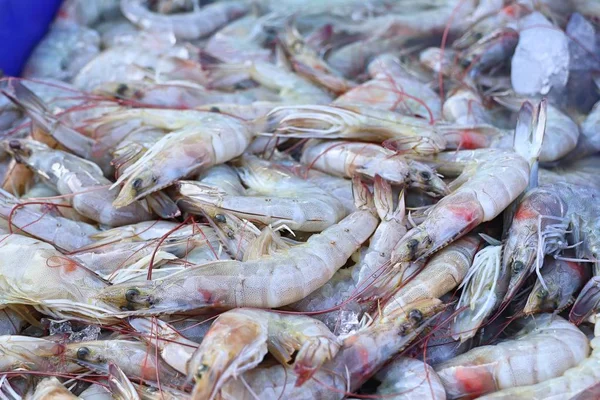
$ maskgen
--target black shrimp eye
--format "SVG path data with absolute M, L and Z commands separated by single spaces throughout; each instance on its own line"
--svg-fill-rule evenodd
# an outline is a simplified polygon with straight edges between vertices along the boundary
M 82 347 L 77 350 L 77 355 L 76 353 L 77 358 L 81 360 L 85 360 L 90 354 L 91 353 L 88 347 Z
M 416 239 L 412 239 L 407 242 L 407 247 L 410 249 L 414 249 L 419 246 L 419 241 Z
M 10 140 L 9 143 L 9 148 L 13 150 L 19 150 L 21 149 L 21 145 L 20 141 L 16 140 Z
M 124 96 L 128 89 L 128 87 L 126 84 L 120 83 L 122 84 L 119 84 L 116 90 L 116 93 L 120 96 Z
M 143 182 L 141 178 L 137 178 L 133 180 L 132 185 L 133 189 L 138 190 L 141 188 Z
M 515 261 L 513 264 L 512 269 L 514 273 L 519 273 L 524 267 L 524 263 L 520 261 Z
M 409 312 L 409 319 L 410 319 L 415 323 L 419 323 L 422 321 L 423 317 L 423 315 L 421 311 L 417 309 L 414 309 Z
M 197 378 L 201 378 L 204 372 L 206 372 L 209 368 L 209 366 L 203 363 L 198 368 L 196 372 L 196 376 Z
M 431 178 L 431 173 L 427 171 L 424 171 L 420 172 L 421 177 L 425 180 L 430 180 Z
M 220 113 L 220 109 L 218 107 L 214 106 L 210 107 L 209 111 L 211 112 Z
M 225 215 L 221 214 L 216 214 L 214 218 L 217 222 L 222 223 L 226 223 L 226 219 Z
M 134 298 L 140 295 L 140 294 L 139 290 L 134 288 L 130 288 L 132 289 L 128 289 L 125 294 L 125 297 L 128 302 L 132 302 L 136 299 Z

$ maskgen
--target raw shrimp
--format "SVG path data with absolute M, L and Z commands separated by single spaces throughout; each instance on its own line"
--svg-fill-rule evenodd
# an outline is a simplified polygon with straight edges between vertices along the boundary
M 65 400 L 77 400 L 81 398 L 72 393 L 55 377 L 41 379 L 34 388 L 36 390 L 26 393 L 24 398 L 28 400 L 42 400 L 46 399 Z
M 475 348 L 453 359 L 436 366 L 436 370 L 445 388 L 449 399 L 454 399 L 469 396 L 476 396 L 512 387 L 529 385 L 560 376 L 568 369 L 575 366 L 585 359 L 589 352 L 589 345 L 587 337 L 574 325 L 559 317 L 548 314 L 542 314 L 527 322 L 524 328 L 514 338 L 492 346 L 483 346 Z
M 203 341 L 192 357 L 188 365 L 189 375 L 193 376 L 196 382 L 192 395 L 198 398 L 212 399 L 227 380 L 254 367 L 261 362 L 268 350 L 284 366 L 291 362 L 294 352 L 293 370 L 298 378 L 295 384 L 299 386 L 311 378 L 322 364 L 334 358 L 340 347 L 340 342 L 322 322 L 306 316 L 279 314 L 275 312 L 240 308 L 221 314 L 213 324 Z
M 544 263 L 540 278 L 536 282 L 528 298 L 523 312 L 526 314 L 545 312 L 561 312 L 573 303 L 575 299 L 574 296 L 590 278 L 590 269 L 584 263 L 580 263 L 546 257 Z
M 375 378 L 382 383 L 377 388 L 375 395 L 388 399 L 397 400 L 408 400 L 418 398 L 434 400 L 446 400 L 446 393 L 441 381 L 432 367 L 421 361 L 406 357 L 401 357 L 396 359 L 389 365 L 375 375 Z
M 108 367 L 108 363 L 114 363 L 125 373 L 127 377 L 153 381 L 160 381 L 162 385 L 176 387 L 185 387 L 185 376 L 173 369 L 155 354 L 155 349 L 151 346 L 139 341 L 120 339 L 108 339 L 103 340 L 74 342 L 67 344 L 61 356 L 72 363 L 88 366 Z
M 284 224 L 294 230 L 313 232 L 319 232 L 341 220 L 345 215 L 345 208 L 337 199 L 310 182 L 297 177 L 284 169 L 272 169 L 271 165 L 253 156 L 243 156 L 240 174 L 243 180 L 255 193 L 238 196 L 232 195 L 213 187 L 190 181 L 181 181 L 177 183 L 177 192 L 176 199 L 184 210 L 190 212 L 207 207 L 213 207 L 249 220 L 273 225 Z
M 25 164 L 63 195 L 69 196 L 74 209 L 82 215 L 107 226 L 118 226 L 131 224 L 151 219 L 152 216 L 141 203 L 134 203 L 122 208 L 115 208 L 112 203 L 117 197 L 118 193 L 116 189 L 109 189 L 111 182 L 103 176 L 102 172 L 98 166 L 88 161 L 66 152 L 52 149 L 40 142 L 24 139 L 12 139 L 4 143 L 5 150 L 12 154 L 18 162 Z
M 153 12 L 147 8 L 143 1 L 139 0 L 121 0 L 121 9 L 124 15 L 131 21 L 145 30 L 156 31 L 163 31 L 171 32 L 179 39 L 184 39 L 188 40 L 201 38 L 210 34 L 225 24 L 242 16 L 249 10 L 249 5 L 241 1 L 232 1 L 220 2 L 201 7 L 196 6 L 189 12 L 173 14 L 162 14 Z
M 578 160 L 588 155 L 594 154 L 600 151 L 600 106 L 600 102 L 597 102 L 585 119 L 581 124 L 581 134 L 574 150 L 566 157 L 567 159 Z
M 274 400 L 280 398 L 307 400 L 316 398 L 337 400 L 345 397 L 347 391 L 352 391 L 357 389 L 389 360 L 409 344 L 427 327 L 443 308 L 440 301 L 436 299 L 427 299 L 408 305 L 405 310 L 400 310 L 393 315 L 386 316 L 374 321 L 371 325 L 343 338 L 342 346 L 336 357 L 322 366 L 315 374 L 311 380 L 298 387 L 294 384 L 300 378 L 290 370 L 280 365 L 269 367 L 258 367 L 241 375 L 238 379 L 228 381 L 221 390 L 220 394 L 225 399 L 245 400 L 255 399 Z
M 248 61 L 255 61 L 266 62 L 270 61 L 271 55 L 271 51 L 262 46 L 267 40 L 269 36 L 266 25 L 268 21 L 267 17 L 260 18 L 254 15 L 247 15 L 225 26 L 209 38 L 204 49 L 207 53 L 223 62 L 233 64 Z
M 486 319 L 493 311 L 499 307 L 508 288 L 510 273 L 506 268 L 506 263 L 501 263 L 502 246 L 498 243 L 486 247 L 478 251 L 466 276 L 460 285 L 462 292 L 456 308 L 462 310 L 456 315 L 451 327 L 453 339 L 464 342 L 473 337 Z
M 220 164 L 210 168 L 198 175 L 197 180 L 204 185 L 213 186 L 217 187 L 229 195 L 242 195 L 245 193 L 245 189 L 241 182 L 239 175 L 234 168 L 226 164 Z
M 495 149 L 467 150 L 441 154 L 437 156 L 443 166 L 449 166 L 453 164 L 463 167 L 461 175 L 449 186 L 454 191 L 428 210 L 425 221 L 408 232 L 397 245 L 392 255 L 392 263 L 405 262 L 426 257 L 469 231 L 481 223 L 491 220 L 497 216 L 513 201 L 519 196 L 529 183 L 530 166 L 537 157 L 543 137 L 545 121 L 545 109 L 543 105 L 534 110 L 527 102 L 521 111 L 520 119 L 515 130 L 515 146 L 517 152 Z
M 140 400 L 140 396 L 132 383 L 126 375 L 116 364 L 110 363 L 108 367 L 109 376 L 108 377 L 108 385 L 113 398 L 126 400 Z
M 336 99 L 332 104 L 342 106 L 346 104 L 363 104 L 370 107 L 380 108 L 410 116 L 418 116 L 432 122 L 441 119 L 441 102 L 438 94 L 429 87 L 409 75 L 402 67 L 397 57 L 387 54 L 383 54 L 372 61 L 369 65 L 368 70 L 372 79 L 356 87 L 347 91 Z
M 56 318 L 71 318 L 86 321 L 96 322 L 103 319 L 103 315 L 119 311 L 92 298 L 96 292 L 107 285 L 104 281 L 74 261 L 63 255 L 48 244 L 18 234 L 0 235 L 0 286 L 1 290 L 0 303 L 5 305 L 14 304 L 28 304 L 41 311 Z M 28 266 L 25 268 L 15 268 L 15 266 Z
M 111 286 L 98 295 L 98 298 L 121 307 L 137 310 L 137 314 L 162 314 L 194 309 L 248 307 L 279 307 L 300 300 L 324 284 L 372 234 L 378 223 L 370 194 L 365 187 L 358 183 L 354 187 L 357 210 L 338 223 L 311 237 L 307 241 L 275 254 L 247 262 L 231 261 L 214 262 L 190 268 L 166 279 L 135 286 L 125 284 Z
M 390 313 L 411 303 L 426 298 L 439 298 L 458 286 L 465 277 L 480 244 L 480 238 L 473 236 L 468 236 L 458 240 L 435 254 L 418 274 L 412 279 L 401 286 L 390 298 L 382 310 L 383 315 Z
M 341 141 L 309 141 L 303 149 L 301 161 L 305 165 L 336 176 L 351 177 L 358 175 L 372 179 L 378 174 L 383 178 L 393 184 L 400 185 L 406 185 L 411 188 L 422 190 L 435 197 L 440 197 L 448 194 L 447 186 L 431 167 L 423 163 L 416 161 L 375 144 Z
M 485 71 L 502 64 L 512 56 L 519 41 L 519 33 L 514 29 L 510 27 L 502 27 L 491 31 L 480 38 L 474 43 L 467 48 L 459 52 L 458 57 L 466 67 L 471 76 L 476 76 Z
M 86 26 L 91 26 L 96 24 L 100 20 L 114 17 L 119 14 L 119 0 L 95 0 L 93 3 L 86 0 L 64 0 L 56 17 L 56 23 L 61 24 L 74 24 Z
M 44 339 L 26 336 L 12 335 L 2 335 L 0 338 L 0 371 L 5 372 L 13 371 L 22 368 L 29 370 L 51 371 L 56 369 L 56 365 L 47 358 L 61 354 L 63 350 L 60 344 Z
M 515 400 L 525 400 L 538 398 L 548 400 L 558 400 L 570 398 L 583 391 L 596 385 L 600 382 L 600 368 L 599 364 L 600 348 L 600 318 L 596 317 L 596 321 L 594 331 L 594 337 L 590 343 L 592 350 L 591 354 L 576 365 L 566 370 L 558 377 L 552 379 L 548 379 L 534 385 L 518 387 L 503 390 L 484 396 L 480 397 L 480 399 L 490 400 L 494 399 Z M 592 395 L 590 399 L 596 397 Z
M 98 229 L 94 226 L 82 221 L 76 221 L 62 216 L 61 207 L 55 207 L 52 201 L 44 201 L 42 205 L 30 204 L 26 201 L 20 201 L 0 188 L 0 219 L 7 221 L 7 230 L 14 228 L 50 244 L 62 251 L 68 252 L 91 244 L 93 240 L 90 236 L 99 233 Z
M 85 65 L 99 53 L 100 37 L 96 31 L 79 25 L 54 25 L 49 32 L 39 43 L 33 51 L 24 68 L 23 76 L 27 78 L 52 78 L 69 82 L 79 71 Z
M 303 106 L 284 106 L 275 108 L 268 116 L 270 124 L 275 127 L 277 134 L 286 137 L 332 139 L 338 138 L 351 139 L 357 139 L 373 142 L 380 142 L 388 139 L 393 141 L 399 150 L 409 150 L 422 154 L 429 154 L 436 153 L 444 149 L 446 144 L 444 139 L 436 131 L 434 127 L 422 119 L 418 118 L 405 116 L 393 112 L 362 106 L 353 106 L 347 105 L 334 107 L 330 106 L 305 105 Z
M 119 195 L 113 203 L 117 207 L 123 207 L 171 184 L 176 180 L 192 174 L 200 169 L 204 169 L 227 161 L 242 154 L 251 141 L 252 133 L 250 125 L 231 117 L 215 113 L 187 110 L 134 109 L 108 115 L 102 118 L 104 122 L 128 121 L 136 118 L 146 125 L 153 126 L 171 131 L 154 145 L 138 160 L 124 171 L 113 187 L 123 183 Z

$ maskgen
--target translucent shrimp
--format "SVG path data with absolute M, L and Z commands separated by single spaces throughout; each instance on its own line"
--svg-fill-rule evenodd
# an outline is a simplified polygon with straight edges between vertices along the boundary
M 448 167 L 452 165 L 462 166 L 462 173 L 450 186 L 454 191 L 428 210 L 426 218 L 419 226 L 409 231 L 396 246 L 392 258 L 392 263 L 405 262 L 426 257 L 469 231 L 481 223 L 491 220 L 497 216 L 526 189 L 529 182 L 530 168 L 530 160 L 536 160 L 543 136 L 545 116 L 543 105 L 534 111 L 528 103 L 521 111 L 515 134 L 515 143 L 517 152 L 495 149 L 467 150 L 437 155 L 442 165 Z
M 50 244 L 62 251 L 68 252 L 89 245 L 93 242 L 91 236 L 99 232 L 96 227 L 85 222 L 73 220 L 62 216 L 61 207 L 54 207 L 51 200 L 41 205 L 30 204 L 26 201 L 20 201 L 0 188 L 0 219 L 7 221 L 7 230 L 16 229 Z
M 313 232 L 319 232 L 341 220 L 346 215 L 344 206 L 337 199 L 310 182 L 297 177 L 291 173 L 282 169 L 276 170 L 268 163 L 252 156 L 243 156 L 240 173 L 244 182 L 252 189 L 254 193 L 240 196 L 230 195 L 223 191 L 196 182 L 186 181 L 178 181 L 176 199 L 186 211 L 192 212 L 196 209 L 206 207 L 213 207 L 252 221 L 275 225 L 284 224 L 294 230 Z
M 188 364 L 189 373 L 196 381 L 193 393 L 194 397 L 212 399 L 227 380 L 255 367 L 263 358 L 268 351 L 284 366 L 291 362 L 294 352 L 293 369 L 297 378 L 296 385 L 300 386 L 306 381 L 326 362 L 334 358 L 340 347 L 340 342 L 322 322 L 306 316 L 280 314 L 273 312 L 240 308 L 221 314 L 211 327 L 208 333 Z
M 245 191 L 245 189 L 241 182 L 239 175 L 234 168 L 226 164 L 221 164 L 210 168 L 198 175 L 197 180 L 205 185 L 214 186 L 219 188 L 226 193 L 232 195 L 242 195 Z
M 156 356 L 155 349 L 151 346 L 139 341 L 121 339 L 102 340 L 74 342 L 67 344 L 61 356 L 68 361 L 88 367 L 97 367 L 107 369 L 111 362 L 119 367 L 128 378 L 148 380 L 153 382 L 160 381 L 162 385 L 176 387 L 185 387 L 185 376 L 172 368 L 160 358 Z
M 460 309 L 467 308 L 457 314 L 451 326 L 452 338 L 464 342 L 473 337 L 489 315 L 500 306 L 508 287 L 511 272 L 506 269 L 506 264 L 501 262 L 502 246 L 498 243 L 484 248 L 478 251 L 468 272 L 460 286 L 462 292 L 456 308 Z
M 383 54 L 374 59 L 369 65 L 368 70 L 372 79 L 354 88 L 347 91 L 336 99 L 332 104 L 342 106 L 346 104 L 363 104 L 370 107 L 374 107 L 396 112 L 410 116 L 418 116 L 427 120 L 436 121 L 441 118 L 441 102 L 438 94 L 425 84 L 420 82 L 406 72 L 401 65 L 397 57 L 389 54 Z
M 347 393 L 357 389 L 389 360 L 409 344 L 427 327 L 443 308 L 440 301 L 436 299 L 429 299 L 408 305 L 406 309 L 374 321 L 371 325 L 343 338 L 342 346 L 336 357 L 322 366 L 309 381 L 300 386 L 294 385 L 300 378 L 290 370 L 280 365 L 269 367 L 258 367 L 241 375 L 238 379 L 228 381 L 221 390 L 220 394 L 224 399 L 249 400 L 258 398 L 268 400 L 274 400 L 280 398 L 292 398 L 302 400 L 321 398 L 336 400 L 344 398 Z
M 436 132 L 435 128 L 423 119 L 405 116 L 393 112 L 362 106 L 353 106 L 347 105 L 334 107 L 330 106 L 306 105 L 302 106 L 284 106 L 275 108 L 268 116 L 270 122 L 275 128 L 277 134 L 286 137 L 332 139 L 338 138 L 349 139 L 360 139 L 365 141 L 380 142 L 391 139 L 399 150 L 410 150 L 420 154 L 429 154 L 436 153 L 444 149 L 446 144 L 444 139 Z
M 254 260 L 245 262 L 233 261 L 222 261 L 189 268 L 166 279 L 139 285 L 113 285 L 98 295 L 98 299 L 102 299 L 119 307 L 126 307 L 138 314 L 162 314 L 194 309 L 248 307 L 279 307 L 300 300 L 329 280 L 337 270 L 345 264 L 348 259 L 372 234 L 378 223 L 371 197 L 367 189 L 358 183 L 355 187 L 355 198 L 357 202 L 357 210 L 338 223 L 311 237 L 307 241 L 280 252 Z
M 99 53 L 100 38 L 97 32 L 84 26 L 76 25 L 54 25 L 32 52 L 24 68 L 23 76 L 27 78 L 50 78 L 67 81 L 71 80 L 78 72 L 85 65 Z
M 594 337 L 591 341 L 592 352 L 589 356 L 565 371 L 559 376 L 552 379 L 548 379 L 534 385 L 524 386 L 501 390 L 495 393 L 480 397 L 480 399 L 490 400 L 494 399 L 515 400 L 521 400 L 538 398 L 542 398 L 548 400 L 557 400 L 570 398 L 587 389 L 592 388 L 600 382 L 599 350 L 600 346 L 600 318 L 596 318 L 594 333 Z M 590 398 L 596 398 L 593 394 Z
M 55 377 L 43 378 L 35 387 L 35 390 L 26 394 L 25 398 L 28 400 L 42 400 L 46 399 L 67 400 L 77 400 L 81 398 L 72 393 Z
M 375 378 L 382 383 L 377 388 L 375 395 L 395 400 L 408 400 L 418 398 L 434 400 L 446 400 L 446 393 L 441 381 L 432 367 L 422 361 L 406 357 L 401 357 L 396 359 L 389 365 L 375 375 Z
M 546 256 L 540 278 L 536 282 L 528 298 L 523 311 L 526 314 L 530 314 L 544 312 L 560 312 L 572 304 L 575 300 L 574 296 L 590 278 L 590 268 L 583 263 L 556 259 Z
M 303 149 L 301 163 L 335 176 L 350 177 L 357 175 L 373 179 L 377 174 L 392 184 L 403 185 L 421 190 L 435 197 L 439 197 L 448 194 L 448 187 L 430 166 L 384 148 L 376 144 L 341 141 L 309 141 Z
M 68 318 L 94 322 L 111 319 L 104 318 L 106 314 L 119 311 L 91 297 L 101 289 L 107 286 L 106 282 L 71 259 L 60 253 L 48 244 L 18 234 L 0 235 L 0 286 L 1 290 L 0 305 L 21 304 L 30 305 L 44 313 L 59 319 Z M 26 265 L 28 268 L 14 268 L 15 265 Z
M 587 338 L 576 326 L 561 318 L 550 314 L 542 314 L 529 321 L 521 331 L 514 338 L 495 345 L 477 347 L 453 359 L 438 365 L 435 369 L 445 388 L 449 399 L 461 398 L 465 396 L 478 396 L 498 390 L 533 384 L 557 377 L 578 364 L 586 358 L 589 352 L 589 343 Z
M 480 238 L 473 236 L 467 236 L 453 243 L 436 253 L 416 276 L 405 284 L 391 296 L 382 310 L 384 315 L 403 308 L 408 304 L 426 298 L 439 298 L 458 286 L 465 277 L 480 244 Z
M 179 39 L 191 40 L 200 38 L 208 35 L 229 22 L 244 15 L 249 9 L 247 3 L 240 1 L 233 1 L 221 2 L 201 7 L 195 6 L 190 12 L 171 14 L 162 14 L 154 12 L 147 8 L 143 1 L 139 0 L 121 0 L 121 9 L 124 15 L 132 22 L 146 30 L 163 31 L 171 32 Z
M 242 154 L 251 141 L 252 135 L 251 127 L 239 120 L 220 114 L 189 110 L 132 109 L 104 116 L 103 122 L 128 121 L 134 119 L 140 120 L 143 124 L 171 131 L 155 144 L 138 160 L 124 171 L 113 187 L 123 184 L 118 196 L 113 203 L 116 207 L 123 207 L 171 184 L 176 180 L 190 175 L 208 167 L 225 162 Z
M 110 181 L 106 179 L 98 166 L 88 161 L 66 152 L 52 149 L 40 142 L 24 139 L 12 139 L 4 143 L 4 147 L 17 161 L 26 165 L 63 195 L 72 196 L 69 199 L 74 209 L 82 215 L 92 220 L 108 226 L 117 226 L 130 224 L 151 219 L 153 215 L 140 203 L 134 203 L 123 208 L 116 209 L 112 204 L 119 192 L 115 189 L 109 189 Z
M 62 349 L 61 345 L 49 340 L 27 336 L 11 335 L 4 335 L 0 337 L 0 371 L 5 372 L 13 371 L 22 368 L 29 370 L 51 371 L 57 368 L 48 357 L 56 356 L 62 353 Z
M 224 26 L 209 38 L 204 50 L 212 56 L 224 62 L 233 64 L 248 61 L 255 61 L 266 62 L 270 61 L 271 55 L 271 50 L 263 47 L 263 43 L 267 41 L 269 37 L 266 25 L 268 16 L 261 18 L 254 15 L 247 15 Z

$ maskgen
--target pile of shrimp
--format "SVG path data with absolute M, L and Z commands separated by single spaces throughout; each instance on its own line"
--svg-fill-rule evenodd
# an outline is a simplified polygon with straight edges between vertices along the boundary
M 594 0 L 230 0 L 65 0 L 48 32 L 33 51 L 21 75 L 0 80 L 0 399 L 188 399 L 192 400 L 433 399 L 591 399 L 600 398 L 600 142 L 600 2 Z

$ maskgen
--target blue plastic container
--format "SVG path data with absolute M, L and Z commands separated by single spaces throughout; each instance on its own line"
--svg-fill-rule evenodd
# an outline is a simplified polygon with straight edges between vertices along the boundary
M 63 0 L 0 0 L 0 68 L 5 75 L 14 76 L 19 75 L 29 55 L 35 46 L 44 36 L 60 5 Z

